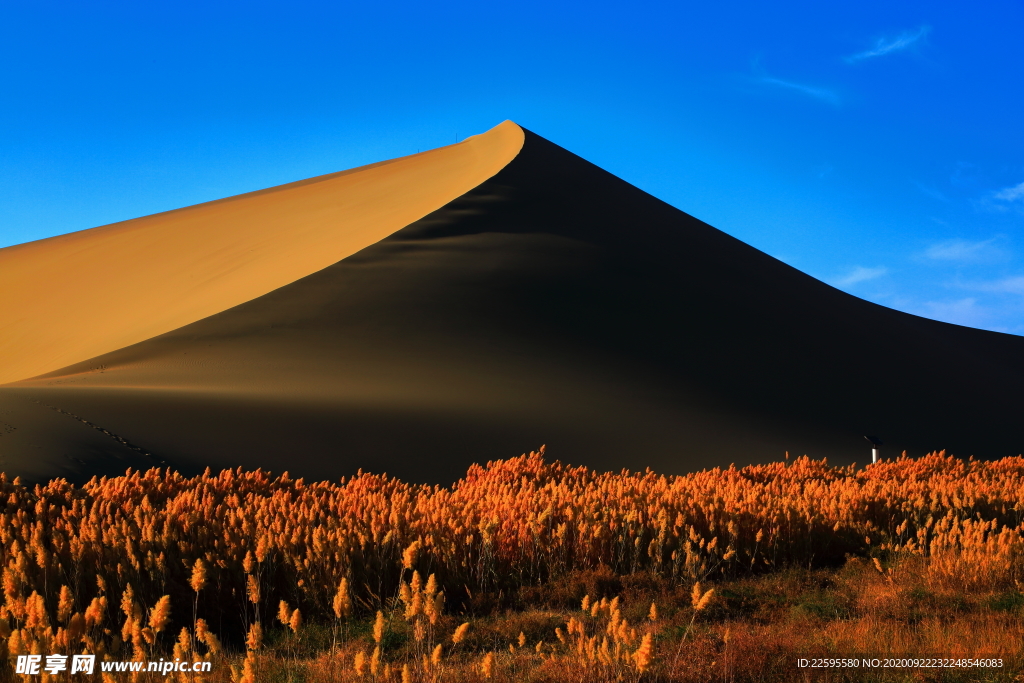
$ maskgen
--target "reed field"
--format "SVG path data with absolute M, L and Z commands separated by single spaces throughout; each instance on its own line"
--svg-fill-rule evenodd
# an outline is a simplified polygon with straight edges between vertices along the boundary
M 0 677 L 6 680 L 201 681 L 389 681 L 397 683 L 457 681 L 1022 681 L 1024 669 L 1024 457 L 978 462 L 940 453 L 843 468 L 804 457 L 770 464 L 666 476 L 651 471 L 603 473 L 548 460 L 542 451 L 472 468 L 451 488 L 404 483 L 387 475 L 361 473 L 335 482 L 314 482 L 240 469 L 189 477 L 159 469 L 90 481 L 78 488 L 60 479 L 30 488 L 0 475 L 2 584 Z M 209 660 L 210 673 L 120 673 L 19 675 L 13 666 L 18 654 L 85 653 L 106 661 Z M 1000 667 L 800 669 L 797 659 L 871 656 L 1001 660 Z

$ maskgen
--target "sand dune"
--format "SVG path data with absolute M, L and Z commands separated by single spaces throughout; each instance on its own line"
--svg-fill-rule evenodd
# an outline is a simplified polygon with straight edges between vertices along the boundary
M 524 137 L 517 125 L 507 122 L 458 144 L 419 154 L 164 213 L 12 247 L 0 249 L 0 292 L 16 294 L 0 298 L 0 384 L 32 377 L 162 334 L 272 291 L 349 256 L 448 203 L 496 173 L 519 151 Z
M 653 467 L 665 473 L 777 459 L 786 451 L 864 462 L 866 432 L 883 436 L 888 453 L 948 448 L 961 455 L 1000 456 L 1024 452 L 1024 435 L 1013 426 L 1024 405 L 1017 388 L 1024 382 L 1024 339 L 922 319 L 868 303 L 829 287 L 722 233 L 512 123 L 469 142 L 392 163 L 417 165 L 361 205 L 365 221 L 359 239 L 335 237 L 325 219 L 316 237 L 296 247 L 278 233 L 294 210 L 313 216 L 296 184 L 258 195 L 265 204 L 226 226 L 260 224 L 264 214 L 279 227 L 266 229 L 292 260 L 310 259 L 265 292 L 221 297 L 221 308 L 137 343 L 120 345 L 115 329 L 104 340 L 110 347 L 79 363 L 0 387 L 0 467 L 35 479 L 58 475 L 74 479 L 146 464 L 165 463 L 185 471 L 242 465 L 320 478 L 341 476 L 361 468 L 423 481 L 451 482 L 472 462 L 504 457 L 547 443 L 553 457 L 605 469 Z M 333 260 L 316 268 L 309 251 L 334 239 Z M 406 189 L 420 197 L 406 214 L 387 211 Z M 74 259 L 70 247 L 51 267 L 37 256 L 38 278 Z M 22 377 L 29 361 L 8 362 L 0 361 L 8 377 Z M 284 272 L 269 246 L 258 269 Z M 173 235 L 172 216 L 189 216 L 189 209 L 158 216 Z M 222 203 L 225 213 L 254 195 Z M 212 218 L 205 230 L 222 230 Z

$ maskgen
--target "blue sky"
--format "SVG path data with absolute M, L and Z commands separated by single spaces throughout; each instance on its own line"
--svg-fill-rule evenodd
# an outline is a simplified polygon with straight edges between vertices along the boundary
M 1020 2 L 936 3 L 522 3 L 128 3 L 0 0 L 0 247 L 145 215 L 444 145 L 510 118 L 657 196 L 825 282 L 885 306 L 960 324 L 1024 335 L 1024 6 Z

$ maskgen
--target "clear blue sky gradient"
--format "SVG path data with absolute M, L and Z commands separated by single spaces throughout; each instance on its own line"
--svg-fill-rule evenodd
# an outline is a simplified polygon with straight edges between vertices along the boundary
M 949 322 L 1024 335 L 1024 4 L 1015 1 L 966 3 L 644 3 L 226 3 L 56 2 L 4 0 L 0 3 L 0 247 L 163 211 L 449 144 L 510 118 L 698 218 L 834 286 L 877 303 Z

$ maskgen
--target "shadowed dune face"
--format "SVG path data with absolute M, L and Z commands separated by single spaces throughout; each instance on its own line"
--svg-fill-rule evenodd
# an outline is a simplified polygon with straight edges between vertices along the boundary
M 507 121 L 487 133 L 428 152 L 173 211 L 21 245 L 0 249 L 0 292 L 9 293 L 0 302 L 0 384 L 25 379 L 106 353 L 178 328 L 264 294 L 337 262 L 437 209 L 492 176 L 517 154 L 523 143 L 522 129 Z
M 194 323 L 47 375 L 0 388 L 0 414 L 17 428 L 0 440 L 4 468 L 37 477 L 121 470 L 132 462 L 165 462 L 185 471 L 242 465 L 318 478 L 342 476 L 361 468 L 423 481 L 450 483 L 473 461 L 509 456 L 546 442 L 556 458 L 601 469 L 644 468 L 672 472 L 777 459 L 786 451 L 862 463 L 869 452 L 863 433 L 881 434 L 889 454 L 948 448 L 961 455 L 1000 456 L 1022 452 L 1024 439 L 1013 421 L 1024 405 L 1017 390 L 1024 378 L 1024 345 L 1020 338 L 953 326 L 899 313 L 841 293 L 676 210 L 528 131 L 520 153 L 499 171 L 428 215 L 315 273 Z M 41 427 L 59 418 L 65 421 L 58 432 Z

